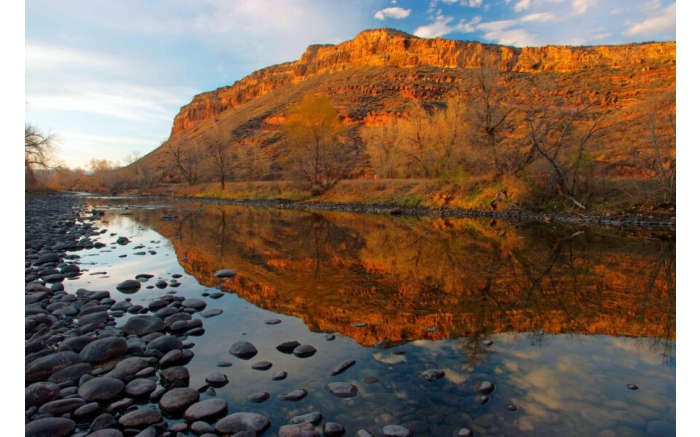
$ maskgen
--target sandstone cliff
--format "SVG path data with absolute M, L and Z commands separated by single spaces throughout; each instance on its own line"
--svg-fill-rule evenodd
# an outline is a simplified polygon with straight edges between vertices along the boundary
M 336 45 L 313 45 L 308 47 L 299 60 L 269 67 L 255 72 L 232 85 L 198 95 L 187 105 L 183 106 L 175 118 L 171 135 L 190 129 L 225 111 L 276 89 L 308 79 L 313 76 L 359 68 L 376 67 L 397 67 L 401 68 L 427 66 L 448 69 L 477 69 L 487 56 L 497 59 L 500 68 L 520 72 L 568 72 L 606 68 L 635 67 L 641 71 L 649 68 L 675 67 L 675 42 L 632 44 L 613 46 L 591 46 L 585 47 L 555 46 L 520 48 L 483 44 L 478 42 L 420 38 L 399 31 L 388 29 L 362 31 L 355 39 Z M 449 76 L 445 76 L 445 86 L 437 94 L 447 91 L 454 80 Z M 413 77 L 401 77 L 400 83 L 411 84 Z

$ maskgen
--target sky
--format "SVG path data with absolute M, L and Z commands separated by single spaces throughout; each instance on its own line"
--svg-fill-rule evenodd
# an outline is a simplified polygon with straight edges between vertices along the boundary
M 29 0 L 25 2 L 25 121 L 56 137 L 55 160 L 70 167 L 85 167 L 92 157 L 123 163 L 128 155 L 148 153 L 168 138 L 175 114 L 197 94 L 230 85 L 256 70 L 271 65 L 298 59 L 308 45 L 318 43 L 341 43 L 370 28 L 395 28 L 421 37 L 470 40 L 516 46 L 621 44 L 631 42 L 676 40 L 676 1 L 667 0 L 351 0 L 151 0 L 89 1 Z

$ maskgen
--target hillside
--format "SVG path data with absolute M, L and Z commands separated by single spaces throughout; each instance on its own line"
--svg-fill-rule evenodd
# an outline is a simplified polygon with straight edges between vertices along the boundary
M 609 110 L 608 123 L 611 127 L 604 142 L 592 148 L 593 159 L 600 174 L 616 176 L 648 176 L 649 161 L 653 154 L 649 137 L 647 115 L 654 104 L 675 95 L 675 42 L 657 42 L 611 46 L 555 46 L 518 48 L 464 41 L 419 38 L 396 30 L 380 29 L 361 32 L 356 38 L 337 45 L 311 45 L 298 60 L 268 67 L 253 73 L 232 85 L 198 95 L 176 115 L 169 139 L 137 163 L 149 169 L 160 168 L 166 181 L 176 179 L 167 151 L 176 147 L 201 151 L 215 140 L 219 140 L 242 161 L 260 157 L 267 162 L 261 178 L 278 179 L 284 176 L 286 150 L 281 126 L 292 105 L 308 94 L 327 94 L 349 132 L 348 137 L 360 151 L 364 147 L 357 130 L 363 125 L 380 125 L 403 114 L 412 100 L 435 106 L 445 102 L 449 96 L 457 96 L 469 105 L 478 93 L 478 73 L 485 58 L 495 59 L 499 69 L 511 73 L 506 104 L 520 107 L 536 104 L 544 107 L 556 101 L 572 106 L 591 103 L 601 110 Z M 372 176 L 372 171 L 367 159 L 356 166 L 355 176 Z M 657 118 L 666 121 L 669 115 L 675 115 L 675 105 L 666 105 Z M 675 135 L 668 126 L 663 134 L 674 138 L 670 158 L 675 160 Z

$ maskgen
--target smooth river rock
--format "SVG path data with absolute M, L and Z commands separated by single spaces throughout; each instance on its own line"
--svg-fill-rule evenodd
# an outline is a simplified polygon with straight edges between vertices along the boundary
M 136 378 L 131 381 L 125 386 L 124 390 L 125 394 L 131 397 L 138 398 L 143 397 L 150 394 L 156 387 L 156 383 L 154 380 L 145 378 Z
M 104 376 L 94 378 L 82 384 L 78 390 L 78 394 L 84 399 L 88 401 L 108 401 L 117 398 L 124 388 L 124 384 L 121 380 L 111 377 Z
M 152 424 L 160 422 L 162 418 L 160 413 L 156 407 L 145 407 L 127 413 L 119 418 L 119 424 L 127 428 L 144 428 Z
M 270 420 L 265 416 L 257 413 L 247 412 L 237 412 L 223 418 L 216 422 L 215 427 L 216 431 L 223 434 L 233 434 L 242 431 L 250 431 L 260 435 L 270 424 Z
M 76 426 L 75 422 L 69 419 L 56 417 L 47 417 L 32 421 L 25 425 L 25 437 L 61 437 L 69 435 L 72 433 Z
M 189 421 L 206 420 L 225 415 L 227 411 L 228 407 L 226 400 L 219 398 L 213 398 L 197 402 L 187 408 L 184 414 L 184 418 Z
M 246 341 L 239 341 L 230 346 L 229 353 L 241 359 L 249 359 L 256 355 L 258 351 L 253 344 Z
M 187 387 L 180 388 L 175 388 L 166 392 L 160 397 L 159 404 L 160 408 L 167 413 L 174 414 L 184 411 L 188 407 L 199 400 L 200 395 L 197 390 Z
M 296 347 L 293 351 L 294 355 L 298 357 L 303 358 L 309 357 L 315 354 L 316 350 L 314 346 L 306 344 L 302 345 L 300 345 Z
M 384 437 L 410 437 L 414 434 L 407 428 L 403 426 L 399 425 L 387 425 L 382 428 L 382 430 Z
M 343 382 L 332 382 L 327 384 L 327 389 L 333 394 L 338 397 L 354 397 L 357 393 L 357 387 L 351 383 Z
M 116 288 L 120 291 L 126 293 L 131 293 L 135 292 L 139 290 L 141 286 L 141 282 L 137 280 L 129 279 L 118 284 Z
M 84 361 L 92 363 L 100 363 L 126 354 L 128 348 L 126 340 L 122 337 L 114 336 L 110 336 L 92 341 L 84 347 L 80 353 L 80 358 Z
M 153 332 L 162 331 L 165 327 L 163 320 L 157 317 L 148 315 L 139 315 L 131 317 L 124 325 L 123 329 L 126 334 L 134 334 L 140 336 L 146 335 Z
M 444 377 L 445 374 L 443 370 L 437 369 L 430 369 L 423 371 L 420 373 L 420 377 L 425 380 L 431 382 L 437 381 L 438 380 Z

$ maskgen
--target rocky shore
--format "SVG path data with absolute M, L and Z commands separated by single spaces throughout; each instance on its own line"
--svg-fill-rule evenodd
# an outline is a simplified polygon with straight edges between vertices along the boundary
M 73 196 L 32 196 L 27 199 L 25 223 L 25 436 L 87 436 L 91 437 L 146 436 L 260 436 L 271 430 L 282 437 L 343 436 L 347 432 L 342 424 L 326 420 L 321 427 L 322 415 L 317 411 L 292 418 L 289 423 L 273 430 L 269 416 L 256 412 L 232 411 L 226 399 L 216 396 L 216 388 L 229 384 L 228 376 L 215 370 L 202 381 L 191 381 L 187 365 L 192 359 L 196 338 L 205 332 L 204 319 L 221 314 L 220 310 L 208 308 L 204 299 L 179 297 L 174 289 L 144 305 L 134 304 L 130 298 L 118 299 L 111 291 L 78 289 L 75 293 L 66 293 L 63 282 L 81 276 L 78 251 L 106 246 L 96 239 L 107 231 L 98 229 L 96 223 L 103 215 Z M 136 292 L 142 287 L 164 289 L 177 283 L 177 273 L 168 282 L 148 274 L 134 272 L 134 277 L 123 281 L 116 288 L 123 292 Z M 230 345 L 231 359 L 249 360 L 259 353 L 254 345 L 244 340 Z M 276 347 L 278 351 L 304 358 L 316 354 L 312 345 L 287 342 Z M 346 382 L 330 382 L 325 388 L 339 398 L 356 396 L 358 387 Z M 386 425 L 378 436 L 412 436 L 413 432 L 402 425 Z M 292 402 L 304 398 L 308 391 L 299 389 L 277 395 L 279 399 Z M 419 375 L 428 382 L 440 379 L 445 375 L 435 368 Z M 340 364 L 328 374 L 339 375 L 356 363 L 353 359 Z M 270 398 L 270 393 L 262 392 L 247 397 L 257 404 Z M 484 397 L 494 389 L 490 383 L 474 388 Z M 236 275 L 230 269 L 211 273 L 221 279 Z M 253 369 L 266 370 L 272 364 L 262 361 L 251 364 Z M 113 244 L 129 245 L 128 238 L 115 235 Z M 453 435 L 470 436 L 473 431 L 462 427 Z M 354 436 L 377 436 L 361 428 Z M 277 372 L 272 380 L 284 379 L 287 372 Z M 223 361 L 216 366 L 227 367 L 232 363 Z M 223 293 L 212 293 L 209 297 L 220 298 Z M 280 320 L 272 319 L 265 323 L 274 324 Z
M 251 200 L 215 199 L 196 197 L 183 197 L 182 199 L 237 205 L 243 205 L 282 209 L 303 210 L 335 211 L 370 214 L 468 218 L 500 219 L 530 223 L 551 223 L 555 224 L 605 226 L 624 228 L 675 229 L 676 224 L 675 217 L 667 217 L 647 215 L 611 214 L 541 213 L 521 210 L 489 211 L 454 208 L 444 208 L 440 209 L 423 207 L 409 207 L 398 205 L 384 204 L 340 203 L 306 202 L 296 202 L 285 200 Z

